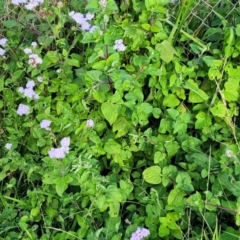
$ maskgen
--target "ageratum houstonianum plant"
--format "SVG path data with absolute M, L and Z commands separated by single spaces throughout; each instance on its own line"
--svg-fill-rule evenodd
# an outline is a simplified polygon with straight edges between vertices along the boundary
M 0 53 L 0 156 L 0 178 L 1 182 L 0 197 L 0 238 L 8 240 L 15 239 L 100 239 L 123 240 L 205 238 L 239 236 L 239 184 L 240 180 L 237 111 L 239 96 L 239 69 L 236 56 L 239 52 L 239 26 L 232 26 L 224 22 L 215 29 L 216 21 L 202 40 L 196 38 L 186 24 L 177 24 L 183 21 L 184 11 L 192 12 L 185 5 L 166 0 L 122 1 L 118 5 L 112 0 L 62 1 L 13 0 L 4 2 L 4 11 L 1 16 Z M 173 6 L 180 15 L 169 18 L 170 10 Z M 213 39 L 213 44 L 207 43 L 205 39 Z M 220 32 L 218 39 L 214 41 L 215 35 Z

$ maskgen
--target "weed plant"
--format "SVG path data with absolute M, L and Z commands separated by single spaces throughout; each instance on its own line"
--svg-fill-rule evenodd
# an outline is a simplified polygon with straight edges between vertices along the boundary
M 196 23 L 187 23 L 187 17 L 196 5 L 196 1 L 142 0 L 125 0 L 121 1 L 107 0 L 65 0 L 61 2 L 50 0 L 0 0 L 0 181 L 0 239 L 9 240 L 39 240 L 84 239 L 88 240 L 193 239 L 220 239 L 237 240 L 240 235 L 240 196 L 239 93 L 240 69 L 239 64 L 240 42 L 240 28 L 239 17 L 233 14 L 224 20 L 220 16 L 225 9 L 216 8 L 210 19 L 220 24 L 197 35 L 193 33 Z M 178 4 L 175 18 L 171 18 L 173 5 Z

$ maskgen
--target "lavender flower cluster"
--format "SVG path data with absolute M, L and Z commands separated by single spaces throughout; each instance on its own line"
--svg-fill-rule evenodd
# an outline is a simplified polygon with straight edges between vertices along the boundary
M 6 44 L 8 40 L 6 39 L 8 38 L 3 38 L 1 39 L 0 40 L 0 46 L 2 46 L 3 48 Z M 3 56 L 4 55 L 6 51 L 2 48 L 0 47 L 0 56 Z
M 82 31 L 88 31 L 89 33 L 93 33 L 94 30 L 98 29 L 98 27 L 94 25 L 92 25 L 88 22 L 94 18 L 94 14 L 89 13 L 85 14 L 85 16 L 81 13 L 73 11 L 72 10 L 69 14 L 70 17 L 79 25 L 80 25 Z
M 18 5 L 23 4 L 26 9 L 31 10 L 32 10 L 38 6 L 45 1 L 43 0 L 12 0 L 12 4 L 20 6 Z
M 48 153 L 50 158 L 56 158 L 61 159 L 65 157 L 65 155 L 69 153 L 70 138 L 68 137 L 66 137 L 62 139 L 60 143 L 61 147 L 57 148 L 51 148 L 49 152 Z
M 35 87 L 35 84 L 33 80 L 31 80 L 27 82 L 26 87 L 27 88 L 20 87 L 18 90 L 18 92 L 22 93 L 25 97 L 27 97 L 31 99 L 39 99 L 39 95 L 35 92 L 33 88 Z
M 130 240 L 141 240 L 145 237 L 149 236 L 150 232 L 148 229 L 144 228 L 137 228 L 137 230 L 133 233 L 132 234 Z

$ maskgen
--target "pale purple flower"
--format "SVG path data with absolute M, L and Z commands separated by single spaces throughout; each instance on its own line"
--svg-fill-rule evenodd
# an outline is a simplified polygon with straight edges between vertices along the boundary
M 60 158 L 60 159 L 65 157 L 65 153 L 63 149 L 59 148 L 51 148 L 51 149 L 48 153 L 50 158 Z
M 0 56 L 3 56 L 6 52 L 4 49 L 0 48 Z
M 1 46 L 5 46 L 5 45 L 7 42 L 8 41 L 7 38 L 3 38 L 1 39 L 0 40 L 0 44 Z
M 25 48 L 24 51 L 26 54 L 31 54 L 32 52 L 33 51 L 29 48 Z
M 36 67 L 38 64 L 42 64 L 42 59 L 36 54 L 30 54 L 29 57 L 29 61 L 28 62 L 32 67 Z
M 92 20 L 94 18 L 94 14 L 88 13 L 85 15 L 85 19 L 88 20 Z
M 51 122 L 52 121 L 48 120 L 45 119 L 41 121 L 40 126 L 42 128 L 46 130 L 50 130 L 50 126 Z
M 234 155 L 234 154 L 232 150 L 226 150 L 226 156 L 229 157 L 233 157 Z
M 145 237 L 147 237 L 150 233 L 150 231 L 148 229 L 144 228 L 137 228 L 137 230 L 133 233 L 132 234 L 130 240 L 141 240 Z
M 87 21 L 85 21 L 81 23 L 81 28 L 83 31 L 87 31 L 90 30 L 91 26 Z
M 42 82 L 43 81 L 43 77 L 39 76 L 38 75 L 37 80 L 38 82 Z
M 31 80 L 27 82 L 26 87 L 27 88 L 33 88 L 35 86 L 35 82 L 32 80 Z
M 33 99 L 36 93 L 35 92 L 32 88 L 28 88 L 24 89 L 24 93 L 23 91 L 24 96 L 29 98 Z
M 12 0 L 12 4 L 17 5 L 24 3 L 27 3 L 27 0 Z
M 114 49 L 118 51 L 125 51 L 126 50 L 126 46 L 123 44 L 123 40 L 121 39 L 115 41 Z
M 63 7 L 63 4 L 60 0 L 57 4 L 58 9 L 59 8 Z
M 17 111 L 17 114 L 21 116 L 24 115 L 28 115 L 30 110 L 29 106 L 23 104 L 19 104 Z
M 70 137 L 64 137 L 61 141 L 60 143 L 62 147 L 68 147 L 70 144 Z
M 99 4 L 101 8 L 106 8 L 107 4 L 107 0 L 99 0 Z
M 32 42 L 31 45 L 32 47 L 36 47 L 37 46 L 37 42 Z
M 89 33 L 93 33 L 94 31 L 98 29 L 98 26 L 92 25 L 94 26 L 91 26 L 90 30 L 89 28 Z
M 91 128 L 92 127 L 94 126 L 94 121 L 92 119 L 88 119 L 86 122 L 86 126 Z
M 5 148 L 9 150 L 12 148 L 12 144 L 10 143 L 6 143 Z
M 18 90 L 18 92 L 23 93 L 24 93 L 24 88 L 23 87 L 19 87 Z
M 84 22 L 86 22 L 86 19 L 85 19 L 83 14 L 79 13 L 76 13 L 72 11 L 72 12 L 69 13 L 70 17 L 78 24 L 80 25 Z
M 61 147 L 59 148 L 51 148 L 51 149 L 48 153 L 50 158 L 64 158 L 66 154 L 70 153 L 69 152 L 70 138 L 68 137 L 66 137 L 62 139 L 60 143 L 61 145 Z
M 32 10 L 45 1 L 43 0 L 29 0 L 25 6 L 26 9 L 31 10 Z

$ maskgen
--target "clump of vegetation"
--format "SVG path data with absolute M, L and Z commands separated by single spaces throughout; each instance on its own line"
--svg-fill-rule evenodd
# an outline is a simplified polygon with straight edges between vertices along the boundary
M 132 0 L 117 1 L 111 0 L 62 1 L 38 0 L 13 0 L 0 3 L 1 22 L 0 47 L 0 145 L 0 189 L 0 238 L 5 240 L 26 239 L 56 240 L 63 239 L 109 239 L 114 240 L 129 239 L 133 240 L 150 239 L 238 239 L 240 222 L 240 195 L 239 92 L 240 71 L 239 64 L 240 41 L 239 4 L 222 1 L 221 6 L 235 9 L 224 18 L 224 9 L 213 0 L 209 2 L 213 14 L 207 18 L 208 30 L 205 25 L 195 32 L 199 20 L 189 19 L 193 11 L 203 17 L 205 13 L 199 6 L 206 1 Z

